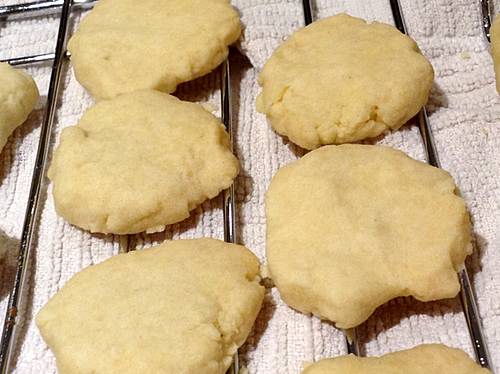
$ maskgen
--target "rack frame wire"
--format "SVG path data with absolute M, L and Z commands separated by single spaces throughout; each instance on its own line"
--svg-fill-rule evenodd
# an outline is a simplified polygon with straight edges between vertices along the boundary
M 13 287 L 9 297 L 0 346 L 0 373 L 8 374 L 13 354 L 16 329 L 18 321 L 18 314 L 24 301 L 34 234 L 40 211 L 40 200 L 42 187 L 45 174 L 50 140 L 57 107 L 57 101 L 62 73 L 69 18 L 71 10 L 71 0 L 64 0 L 62 7 L 56 46 L 50 79 L 47 102 L 42 124 L 34 168 L 22 232 Z
M 27 279 L 29 275 L 29 263 L 34 233 L 38 222 L 40 210 L 40 195 L 47 167 L 47 161 L 59 94 L 63 67 L 65 62 L 69 56 L 66 50 L 66 44 L 68 37 L 68 25 L 74 9 L 90 9 L 98 0 L 42 0 L 28 3 L 6 6 L 0 6 L 0 19 L 36 16 L 41 16 L 60 11 L 59 27 L 55 52 L 29 56 L 17 57 L 1 61 L 14 66 L 28 65 L 52 61 L 52 69 L 46 106 L 40 134 L 36 159 L 31 181 L 31 186 L 24 220 L 14 283 L 9 297 L 0 346 L 0 373 L 5 374 L 9 373 L 15 346 L 15 335 L 19 317 L 19 311 L 24 302 Z M 234 153 L 233 136 L 232 107 L 230 67 L 229 54 L 227 58 L 220 67 L 221 119 L 230 138 L 230 149 Z M 235 193 L 234 181 L 229 188 L 223 191 L 222 195 L 223 209 L 223 222 L 224 242 L 236 244 Z M 136 250 L 131 247 L 131 239 L 129 235 L 125 235 L 120 238 L 120 253 Z M 237 351 L 233 357 L 233 362 L 227 373 L 234 374 L 239 374 L 239 359 Z
M 492 24 L 493 18 L 493 9 L 492 0 L 480 0 L 481 12 L 481 14 L 482 18 L 481 18 L 483 30 L 485 36 L 488 42 L 491 42 L 491 36 L 490 29 Z
M 232 108 L 231 74 L 230 69 L 230 56 L 228 56 L 221 66 L 221 88 L 220 92 L 221 98 L 221 118 L 224 125 L 229 136 L 230 142 L 230 149 L 234 154 L 234 140 L 233 131 Z M 237 244 L 235 209 L 235 186 L 234 181 L 229 188 L 223 191 L 222 195 L 223 205 L 223 215 L 224 241 L 228 243 Z M 232 365 L 229 370 L 229 374 L 239 374 L 240 368 L 238 350 L 233 356 Z

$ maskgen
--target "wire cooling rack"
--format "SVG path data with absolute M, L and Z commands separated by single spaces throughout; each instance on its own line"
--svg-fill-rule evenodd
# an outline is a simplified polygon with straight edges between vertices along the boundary
M 0 17 L 40 16 L 55 11 L 60 11 L 59 29 L 57 35 L 57 41 L 54 53 L 19 57 L 5 61 L 13 65 L 25 65 L 53 60 L 46 106 L 41 129 L 39 142 L 22 232 L 14 284 L 9 298 L 0 347 L 0 367 L 2 373 L 8 373 L 11 365 L 17 323 L 19 318 L 18 313 L 22 304 L 25 291 L 33 242 L 33 237 L 38 221 L 40 210 L 42 181 L 46 174 L 50 137 L 54 122 L 58 98 L 61 93 L 61 81 L 63 66 L 67 58 L 66 45 L 69 21 L 73 10 L 80 8 L 85 9 L 91 8 L 95 1 L 82 0 L 78 1 L 66 0 L 62 1 L 40 1 L 12 6 L 5 6 L 0 8 Z M 230 74 L 230 63 L 228 58 L 221 66 L 221 113 L 222 121 L 230 137 L 231 150 L 233 150 Z M 236 244 L 235 208 L 235 192 L 233 183 L 227 190 L 223 191 L 223 219 L 224 241 Z M 134 249 L 129 245 L 130 241 L 127 239 L 120 241 L 121 251 L 126 252 Z M 236 353 L 230 371 L 235 374 L 239 372 L 238 356 Z
M 33 243 L 33 236 L 39 219 L 42 183 L 45 176 L 50 141 L 58 99 L 62 95 L 61 82 L 63 67 L 68 58 L 66 47 L 70 18 L 75 10 L 90 9 L 97 0 L 44 0 L 21 4 L 0 7 L 0 19 L 13 19 L 45 15 L 51 13 L 60 12 L 59 27 L 55 52 L 28 56 L 18 56 L 4 61 L 14 66 L 36 64 L 42 62 L 52 61 L 52 68 L 46 105 L 43 119 L 22 232 L 14 282 L 10 293 L 0 346 L 0 373 L 8 373 L 10 370 L 16 334 L 16 327 L 21 317 L 18 313 L 24 299 L 30 259 Z M 484 337 L 476 299 L 467 270 L 465 267 L 459 274 L 461 286 L 461 302 L 477 361 L 482 367 L 490 368 L 489 354 Z M 231 148 L 233 143 L 231 104 L 230 64 L 228 58 L 221 66 L 221 114 L 222 120 L 231 138 Z M 233 185 L 223 192 L 223 217 L 224 241 L 232 243 L 236 243 L 235 198 L 235 190 Z M 425 106 L 417 116 L 421 138 L 425 150 L 427 163 L 440 168 L 440 164 Z M 486 38 L 490 41 L 490 29 L 492 17 L 491 1 L 480 0 L 483 30 Z M 401 33 L 408 34 L 399 0 L 389 0 L 395 25 Z M 347 334 L 346 343 L 348 353 L 361 355 L 355 328 Z M 311 0 L 302 0 L 304 23 L 308 25 L 313 22 L 313 9 Z M 121 250 L 125 252 L 134 249 L 127 238 L 121 241 Z M 239 372 L 238 354 L 236 354 L 230 372 L 235 374 Z

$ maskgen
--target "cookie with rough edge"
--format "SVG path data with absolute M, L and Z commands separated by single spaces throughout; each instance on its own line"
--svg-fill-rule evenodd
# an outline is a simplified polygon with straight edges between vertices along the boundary
M 0 63 L 0 153 L 7 142 L 8 138 L 15 129 L 27 120 L 27 118 L 34 108 L 39 98 L 39 93 L 36 85 L 31 76 L 19 69 L 15 69 L 9 65 L 4 63 Z
M 322 360 L 305 368 L 302 374 L 391 374 L 417 374 L 440 373 L 469 374 L 486 374 L 491 373 L 489 370 L 482 368 L 476 363 L 464 352 L 455 348 L 451 348 L 441 344 L 428 344 L 415 347 L 411 349 L 395 352 L 379 357 L 358 357 L 351 355 Z
M 368 23 L 361 19 L 340 14 L 316 22 L 296 32 L 277 49 L 263 68 L 259 78 L 262 91 L 257 100 L 257 110 L 266 114 L 273 128 L 280 134 L 286 136 L 293 142 L 306 149 L 313 149 L 325 144 L 340 144 L 375 137 L 388 130 L 397 130 L 417 113 L 427 101 L 433 80 L 433 68 L 429 62 L 420 52 L 415 42 L 392 26 L 378 22 Z
M 100 101 L 86 112 L 77 125 L 64 129 L 48 173 L 53 183 L 53 194 L 57 213 L 71 223 L 92 232 L 122 234 L 160 231 L 167 225 L 181 221 L 188 217 L 192 210 L 206 200 L 214 197 L 231 185 L 239 170 L 238 160 L 230 151 L 229 138 L 221 122 L 199 104 L 184 102 L 173 96 L 152 90 L 146 90 L 122 95 L 111 100 Z
M 68 43 L 71 59 L 77 80 L 97 99 L 108 99 L 121 94 L 143 89 L 154 89 L 169 93 L 174 91 L 179 83 L 189 81 L 208 73 L 217 67 L 228 56 L 228 46 L 239 38 L 241 31 L 239 16 L 228 0 L 100 0 L 80 24 L 77 30 Z
M 356 145 L 324 146 L 309 153 L 301 159 L 279 170 L 272 180 L 266 196 L 267 236 L 267 256 L 270 274 L 284 301 L 292 307 L 304 313 L 310 313 L 334 322 L 338 328 L 352 328 L 364 322 L 377 307 L 398 296 L 413 296 L 421 302 L 454 297 L 461 290 L 457 274 L 471 250 L 469 217 L 463 199 L 457 195 L 454 181 L 447 172 L 412 159 L 402 152 L 384 146 Z
M 140 250 L 115 256 L 104 262 L 87 268 L 77 274 L 49 300 L 37 315 L 36 322 L 44 339 L 55 355 L 59 374 L 87 373 L 104 374 L 117 373 L 130 374 L 145 373 L 224 374 L 231 363 L 233 355 L 249 334 L 262 304 L 264 289 L 260 283 L 258 259 L 245 247 L 211 239 L 170 241 L 151 249 Z

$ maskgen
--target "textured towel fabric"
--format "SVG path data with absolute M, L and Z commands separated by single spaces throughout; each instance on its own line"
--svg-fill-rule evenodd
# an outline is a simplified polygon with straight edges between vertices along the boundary
M 478 1 L 460 0 L 403 0 L 403 8 L 409 30 L 436 69 L 436 78 L 428 108 L 437 146 L 442 164 L 455 178 L 468 204 L 474 223 L 476 252 L 469 262 L 495 370 L 500 370 L 500 101 L 495 91 L 492 61 L 481 28 Z M 304 152 L 272 132 L 264 116 L 255 112 L 255 98 L 259 91 L 257 80 L 258 72 L 275 47 L 295 29 L 303 25 L 301 0 L 238 0 L 233 2 L 240 12 L 245 28 L 241 49 L 248 59 L 237 57 L 232 60 L 236 151 L 241 161 L 242 171 L 237 181 L 237 214 L 239 240 L 253 250 L 261 260 L 265 261 L 265 231 L 264 194 L 276 170 L 300 156 Z M 54 358 L 43 342 L 31 317 L 75 272 L 88 265 L 99 262 L 118 252 L 120 245 L 120 237 L 91 235 L 68 224 L 56 216 L 48 185 L 48 194 L 42 196 L 42 212 L 35 240 L 27 303 L 18 334 L 14 364 L 16 373 L 56 373 Z M 329 324 L 293 311 L 281 302 L 277 289 L 270 289 L 251 338 L 241 351 L 241 359 L 251 373 L 299 373 L 304 362 L 345 353 L 344 335 Z M 423 304 L 407 298 L 394 300 L 381 308 L 357 331 L 364 349 L 368 355 L 380 354 L 422 343 L 441 342 L 473 353 L 459 299 Z M 9 250 L 9 256 L 0 267 L 2 283 L 0 316 L 3 317 L 14 268 L 42 116 L 40 109 L 33 114 L 28 122 L 16 131 L 0 156 L 0 244 Z M 0 24 L 0 58 L 48 52 L 54 47 L 57 30 L 57 17 L 45 17 Z M 170 227 L 162 234 L 133 236 L 130 245 L 142 248 L 166 239 L 208 236 L 222 238 L 221 200 L 217 198 L 197 209 L 189 220 Z M 316 0 L 315 16 L 322 17 L 345 11 L 355 16 L 393 22 L 388 0 Z M 65 75 L 63 94 L 57 116 L 51 151 L 62 128 L 75 123 L 92 101 L 75 80 L 70 69 Z M 179 88 L 179 97 L 189 100 L 208 103 L 219 108 L 219 75 L 215 73 Z M 380 138 L 375 142 L 396 147 L 419 159 L 425 158 L 418 130 L 413 124 L 399 131 Z M 28 69 L 35 77 L 45 100 L 50 72 L 49 64 Z M 22 1 L 0 0 L 0 5 Z

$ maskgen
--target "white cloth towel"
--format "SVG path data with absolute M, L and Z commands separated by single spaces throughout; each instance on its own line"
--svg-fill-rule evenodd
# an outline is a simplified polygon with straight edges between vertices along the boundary
M 500 102 L 495 90 L 492 62 L 481 28 L 478 0 L 403 0 L 403 8 L 409 31 L 435 68 L 436 78 L 428 108 L 442 166 L 454 176 L 468 204 L 474 223 L 476 251 L 467 263 L 470 267 L 494 367 L 500 373 Z M 265 262 L 265 231 L 264 194 L 276 169 L 297 158 L 301 151 L 271 130 L 264 116 L 255 112 L 255 99 L 259 91 L 257 80 L 259 71 L 276 46 L 303 23 L 301 0 L 234 0 L 246 29 L 240 47 L 249 60 L 237 56 L 232 58 L 236 152 L 242 164 L 242 171 L 237 181 L 237 211 L 239 239 Z M 118 252 L 119 237 L 91 235 L 68 224 L 56 216 L 49 188 L 43 199 L 43 209 L 35 240 L 27 305 L 18 334 L 14 364 L 16 373 L 55 373 L 55 359 L 43 342 L 32 318 L 45 302 L 76 272 L 88 265 L 99 262 Z M 271 289 L 248 343 L 241 350 L 241 360 L 251 373 L 300 373 L 303 363 L 345 353 L 344 335 L 329 324 L 293 311 L 282 302 L 276 289 Z M 409 298 L 401 298 L 382 306 L 358 331 L 364 349 L 368 355 L 381 354 L 427 342 L 440 342 L 461 348 L 473 355 L 466 324 L 458 299 L 423 304 Z M 17 130 L 0 156 L 0 245 L 6 247 L 10 254 L 0 269 L 1 285 L 0 319 L 3 317 L 12 278 L 35 155 L 42 111 L 33 114 L 28 122 Z M 0 59 L 51 51 L 55 44 L 57 17 L 42 17 L 0 24 Z M 171 226 L 164 234 L 136 236 L 137 247 L 148 246 L 165 239 L 207 236 L 222 238 L 221 199 L 213 199 L 195 211 L 190 220 Z M 342 12 L 368 19 L 393 23 L 388 0 L 316 0 L 315 17 L 324 17 Z M 74 78 L 71 69 L 65 75 L 63 91 L 56 121 L 54 143 L 62 128 L 75 123 L 92 101 Z M 218 74 L 215 73 L 180 87 L 179 94 L 182 98 L 219 106 Z M 406 151 L 412 157 L 423 159 L 424 153 L 417 127 L 410 125 L 377 141 Z M 50 69 L 46 66 L 27 69 L 35 76 L 42 95 L 46 95 Z M 0 5 L 22 2 L 18 0 L 0 0 Z

